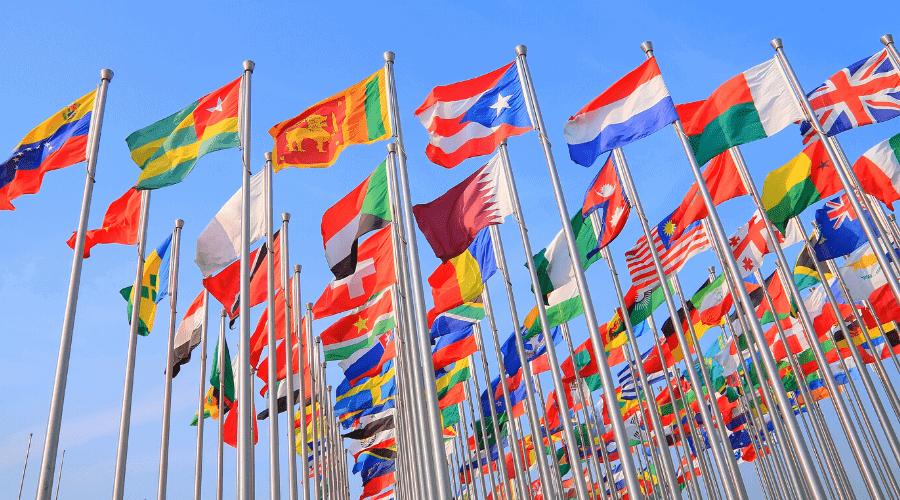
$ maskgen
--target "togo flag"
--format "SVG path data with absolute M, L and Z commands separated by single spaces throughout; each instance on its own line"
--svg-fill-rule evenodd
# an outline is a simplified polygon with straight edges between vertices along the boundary
M 392 220 L 388 195 L 386 163 L 382 162 L 369 177 L 336 204 L 327 210 L 323 216 L 321 227 L 326 259 L 336 279 L 342 279 L 353 274 L 357 264 L 358 240 L 361 236 L 386 226 Z
M 144 265 L 141 292 L 141 298 L 139 306 L 139 322 L 138 333 L 143 336 L 147 336 L 152 329 L 156 311 L 156 306 L 166 296 L 168 291 L 171 243 L 172 237 L 171 235 L 146 258 Z M 120 294 L 128 301 L 127 313 L 130 325 L 132 312 L 133 285 L 120 290 Z
M 160 188 L 181 182 L 191 171 L 199 157 L 210 152 L 239 146 L 238 127 L 238 116 L 241 85 L 241 77 L 224 86 L 204 96 L 182 110 L 149 126 L 132 133 L 125 139 L 133 160 L 142 170 L 135 186 L 139 190 Z

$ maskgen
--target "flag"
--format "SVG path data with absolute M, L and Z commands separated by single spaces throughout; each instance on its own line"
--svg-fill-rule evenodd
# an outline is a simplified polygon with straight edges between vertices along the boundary
M 868 299 L 874 292 L 888 284 L 883 271 L 877 260 L 875 252 L 869 243 L 864 243 L 849 255 L 840 270 L 841 275 L 844 279 L 845 284 L 854 301 L 858 302 Z M 878 317 L 883 321 L 887 321 L 886 318 Z
M 739 228 L 728 240 L 731 250 L 736 261 L 739 264 L 742 278 L 750 275 L 762 265 L 763 256 L 775 250 L 775 248 L 767 230 L 765 221 L 760 211 L 756 210 L 747 223 Z M 802 238 L 796 226 L 790 226 L 786 237 L 776 230 L 776 234 L 782 247 L 786 247 L 795 243 L 801 242 Z
M 799 291 L 821 282 L 821 278 L 816 270 L 812 255 L 807 245 L 804 245 L 799 254 L 796 261 L 793 272 L 793 279 Z M 810 244 L 814 244 L 816 240 L 812 236 Z M 829 273 L 828 278 L 832 276 Z
M 375 376 L 383 371 L 396 356 L 396 349 L 393 330 L 389 330 L 376 338 L 374 344 L 370 347 L 360 349 L 348 358 L 338 362 L 347 380 L 354 384 L 363 378 Z
M 223 442 L 237 449 L 238 435 L 238 426 L 240 406 L 240 401 L 234 401 L 231 406 L 231 410 L 225 420 L 223 426 Z M 253 444 L 258 444 L 258 427 L 256 418 L 251 418 L 253 429 Z M 250 410 L 255 417 L 255 404 L 251 404 Z
M 506 216 L 514 212 L 509 191 L 509 184 L 507 180 L 500 155 L 495 155 L 492 159 L 462 182 L 443 195 L 429 203 L 416 205 L 413 209 L 418 226 L 428 241 L 438 258 L 445 262 L 462 253 L 474 240 L 480 230 L 490 225 L 500 224 Z
M 230 354 L 227 345 L 227 340 L 222 346 L 217 342 L 212 362 L 210 381 L 211 386 L 207 393 L 204 403 L 204 413 L 203 418 L 211 417 L 215 419 L 219 419 L 218 410 L 218 399 L 224 395 L 223 406 L 223 412 L 227 412 L 231 409 L 231 405 L 235 398 L 235 388 L 233 370 Z M 219 349 L 223 348 L 223 357 L 224 363 L 220 364 L 219 359 Z M 199 416 L 195 414 L 194 420 L 189 424 L 192 426 L 196 425 Z M 224 394 L 220 394 L 220 379 L 222 387 Z
M 237 259 L 241 257 L 242 207 L 243 189 L 238 189 L 234 194 L 222 207 L 213 219 L 201 233 L 197 240 L 197 247 L 195 261 L 205 279 Z M 250 212 L 250 244 L 266 236 L 265 202 L 265 172 L 262 170 L 251 177 L 249 198 Z
M 362 440 L 370 437 L 383 430 L 394 428 L 395 421 L 394 414 L 395 410 L 392 408 L 377 415 L 375 419 L 370 420 L 366 423 L 361 423 L 354 429 L 347 433 L 341 435 L 341 438 Z
M 268 306 L 265 307 L 258 321 L 257 325 L 250 338 L 250 364 L 258 368 L 259 360 L 263 350 L 268 347 L 268 329 L 269 311 Z M 285 317 L 284 290 L 282 289 L 277 291 L 274 299 L 275 337 L 276 341 L 282 341 L 285 337 Z M 305 324 L 305 318 L 301 318 L 301 324 Z M 292 293 L 288 301 L 292 301 Z M 305 331 L 301 328 L 301 332 Z
M 225 308 L 232 324 L 240 313 L 240 259 L 229 265 L 217 274 L 203 279 L 203 285 Z M 249 254 L 250 289 L 250 307 L 263 303 L 267 300 L 267 241 Z M 274 254 L 274 269 L 280 269 L 280 232 L 276 232 L 273 240 Z M 281 280 L 275 279 L 276 289 L 280 289 Z
M 521 369 L 521 363 L 517 349 L 517 343 L 515 337 L 516 333 L 512 333 L 501 346 L 501 352 L 503 355 L 505 369 L 508 376 L 512 377 Z M 544 332 L 523 340 L 526 358 L 527 362 L 534 361 L 544 354 L 548 348 Z M 559 327 L 552 327 L 551 332 L 551 338 L 554 345 L 558 344 L 562 339 Z M 524 336 L 524 326 L 522 333 Z
M 356 460 L 363 452 L 368 450 L 389 448 L 395 445 L 395 429 L 386 429 L 365 440 L 352 440 L 347 449 Z
M 132 133 L 125 139 L 133 160 L 142 171 L 135 185 L 137 189 L 155 189 L 179 183 L 190 173 L 198 159 L 206 153 L 240 146 L 238 118 L 242 76 L 219 89 L 209 93 L 182 110 L 153 124 Z
M 868 241 L 864 232 L 862 224 L 851 204 L 847 193 L 826 202 L 824 206 L 816 211 L 816 220 L 819 230 L 819 238 L 813 248 L 819 262 L 850 254 Z M 869 213 L 863 209 L 871 227 L 875 229 L 877 235 L 877 229 L 873 222 Z
M 321 229 L 326 259 L 336 280 L 345 278 L 353 273 L 356 267 L 358 251 L 358 239 L 365 234 L 382 228 L 391 222 L 391 211 L 388 193 L 386 162 L 382 162 L 367 179 L 323 214 Z
M 534 256 L 534 262 L 542 295 L 546 295 L 556 289 L 564 286 L 576 278 L 573 264 L 568 252 L 568 248 L 564 230 L 560 231 L 547 247 Z M 583 216 L 580 209 L 570 220 L 580 257 L 582 267 L 584 271 L 601 257 L 591 219 Z
M 564 132 L 571 159 L 580 165 L 588 167 L 603 153 L 626 145 L 652 134 L 678 119 L 675 107 L 666 87 L 655 58 L 651 58 L 619 80 L 580 110 L 565 123 Z
M 172 377 L 174 378 L 179 372 L 180 366 L 190 361 L 191 357 L 191 352 L 201 341 L 201 335 L 206 312 L 205 307 L 205 292 L 201 291 L 191 304 L 185 313 L 179 326 L 174 338 L 174 355 L 172 367 Z
M 381 69 L 361 82 L 310 107 L 295 117 L 274 125 L 269 131 L 275 142 L 273 153 L 273 168 L 276 173 L 286 167 L 313 168 L 331 167 L 346 146 L 357 144 L 370 144 L 393 136 L 390 124 L 386 82 L 386 69 Z
M 736 164 L 730 152 L 726 151 L 712 158 L 709 164 L 703 172 L 703 178 L 712 198 L 713 203 L 717 206 L 726 201 L 749 193 L 741 178 Z M 670 217 L 671 221 L 675 228 L 671 238 L 678 238 L 688 226 L 702 219 L 708 215 L 704 201 L 700 195 L 698 185 L 694 182 L 679 206 Z
M 435 87 L 415 113 L 429 133 L 429 144 L 426 148 L 426 155 L 432 162 L 447 168 L 455 167 L 465 159 L 492 153 L 503 140 L 511 136 L 524 134 L 532 128 L 518 74 L 516 62 L 511 63 L 490 73 L 458 83 Z
M 659 226 L 651 228 L 651 234 L 665 273 L 667 277 L 681 270 L 690 258 L 710 248 L 710 242 L 706 231 L 700 222 L 696 222 L 687 228 L 683 234 L 677 238 L 668 237 L 669 244 L 665 245 L 661 234 L 671 235 L 674 228 L 669 224 L 670 218 L 666 218 Z M 626 263 L 630 273 L 633 285 L 637 293 L 641 294 L 657 286 L 659 282 L 646 236 L 642 236 L 631 250 L 626 252 Z
M 365 379 L 352 386 L 346 378 L 338 387 L 336 391 L 336 400 L 334 406 L 334 413 L 338 416 L 379 404 L 395 395 L 396 389 L 393 367 L 385 373 L 374 377 Z
M 29 132 L 17 145 L 8 159 L 0 165 L 0 210 L 16 210 L 11 201 L 25 194 L 34 194 L 39 191 L 45 173 L 73 165 L 86 160 L 87 141 L 95 104 L 96 91 L 92 91 L 56 113 Z
M 807 94 L 810 104 L 827 136 L 832 136 L 850 129 L 874 123 L 884 122 L 900 115 L 900 76 L 892 64 L 887 53 L 887 48 L 875 54 L 856 62 L 838 72 L 818 87 Z M 815 131 L 809 122 L 803 121 L 800 130 L 806 144 L 811 139 Z
M 376 293 L 388 287 L 396 282 L 393 258 L 393 246 L 391 228 L 387 227 L 380 230 L 368 238 L 360 245 L 357 264 L 355 272 L 345 278 L 332 280 L 315 304 L 312 311 L 315 318 L 319 319 L 352 309 L 363 305 Z
M 583 314 L 584 310 L 577 283 L 574 279 L 565 285 L 547 295 L 545 307 L 549 325 L 552 328 L 571 320 Z M 537 307 L 535 305 L 523 321 L 523 325 L 525 329 L 524 338 L 531 338 L 543 331 Z
M 391 291 L 387 289 L 365 304 L 355 309 L 324 330 L 321 335 L 325 361 L 349 359 L 356 351 L 370 347 L 378 342 L 380 336 L 395 326 L 395 319 Z
M 144 263 L 140 297 L 138 335 L 147 336 L 152 329 L 156 311 L 156 306 L 168 293 L 170 254 L 172 236 L 171 235 L 146 258 Z M 133 285 L 122 289 L 120 293 L 128 303 L 127 311 L 129 324 L 131 323 L 133 300 Z
M 468 356 L 477 351 L 477 346 L 473 328 L 470 327 L 463 330 L 442 336 L 436 340 L 433 353 L 433 363 L 436 370 L 443 368 Z
M 582 210 L 585 218 L 595 211 L 599 211 L 598 217 L 602 224 L 598 230 L 599 236 L 598 248 L 603 248 L 613 241 L 623 229 L 627 221 L 630 210 L 630 204 L 620 180 L 613 155 L 611 153 L 607 160 L 594 179 L 586 192 Z
M 395 472 L 392 470 L 377 477 L 364 484 L 360 498 L 360 500 L 364 500 L 367 498 L 371 497 L 385 489 L 391 487 L 395 484 Z
M 720 274 L 717 278 L 711 281 L 709 279 L 690 299 L 690 303 L 698 310 L 701 322 L 707 325 L 718 325 L 730 309 L 733 303 L 733 299 L 728 289 L 724 274 Z
M 885 204 L 889 209 L 893 211 L 893 202 L 900 199 L 900 133 L 879 143 L 867 151 L 854 163 L 853 168 L 863 190 Z
M 100 229 L 89 230 L 86 232 L 83 258 L 90 258 L 90 250 L 97 244 L 117 243 L 127 245 L 136 245 L 138 238 L 138 232 L 141 210 L 141 193 L 132 187 L 118 199 L 111 203 L 106 212 Z M 77 232 L 75 230 L 66 244 L 74 250 Z
M 702 165 L 729 148 L 771 136 L 789 125 L 802 119 L 804 115 L 795 102 L 792 91 L 781 72 L 778 61 L 773 58 L 730 79 L 720 86 L 705 100 L 676 106 L 698 164 Z
M 483 283 L 495 273 L 497 268 L 489 228 L 480 230 L 468 248 L 461 254 L 439 265 L 429 278 L 428 282 L 432 289 L 434 308 L 428 312 L 429 325 L 433 323 L 438 314 L 472 301 L 480 296 L 484 287 Z
M 843 189 L 838 177 L 821 141 L 816 141 L 783 166 L 769 173 L 764 182 L 761 200 L 769 218 L 775 227 L 784 232 L 789 220 L 801 213 L 812 204 Z
M 443 398 L 458 384 L 467 380 L 471 377 L 471 373 L 469 363 L 469 358 L 467 357 L 435 371 L 435 376 L 438 399 L 442 402 L 441 406 L 444 407 Z
M 465 328 L 479 321 L 485 317 L 485 312 L 484 305 L 479 296 L 475 300 L 450 309 L 442 313 L 435 318 L 431 325 L 431 336 L 433 342 L 439 337 Z

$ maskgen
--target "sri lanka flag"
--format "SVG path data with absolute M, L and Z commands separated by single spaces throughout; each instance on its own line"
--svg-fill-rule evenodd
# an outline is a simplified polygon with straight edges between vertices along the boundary
M 139 306 L 139 322 L 138 333 L 143 336 L 148 336 L 153 326 L 157 305 L 167 294 L 168 290 L 171 247 L 172 236 L 171 235 L 147 257 L 144 264 L 141 293 L 141 298 Z M 133 285 L 122 289 L 120 293 L 128 302 L 127 312 L 130 325 L 132 311 Z
M 85 161 L 88 135 L 92 118 L 92 111 L 95 103 L 96 91 L 92 91 L 56 113 L 28 133 L 15 148 L 9 158 L 0 165 L 0 210 L 16 210 L 11 201 L 25 194 L 34 194 L 39 191 L 43 177 L 46 172 L 62 168 Z

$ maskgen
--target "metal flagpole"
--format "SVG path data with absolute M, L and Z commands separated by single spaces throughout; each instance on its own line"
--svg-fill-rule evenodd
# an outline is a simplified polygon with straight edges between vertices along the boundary
M 266 245 L 267 251 L 266 261 L 267 269 L 267 322 L 268 352 L 269 356 L 268 371 L 269 388 L 267 397 L 270 415 L 269 432 L 269 487 L 271 500 L 280 500 L 281 482 L 278 435 L 278 387 L 276 354 L 277 348 L 276 323 L 279 319 L 275 317 L 275 250 L 274 246 L 273 171 L 271 152 L 264 152 L 265 160 L 264 172 L 265 190 Z M 242 302 L 249 302 L 249 295 L 242 295 Z M 288 370 L 286 378 L 290 381 L 294 375 Z M 288 350 L 285 362 L 292 357 L 292 353 Z M 286 262 L 289 256 L 282 254 L 282 260 Z M 288 294 L 287 287 L 282 287 L 283 293 Z M 292 398 L 293 394 L 289 392 L 287 397 Z
M 169 280 L 170 284 L 170 317 L 167 354 L 167 363 L 165 373 L 165 384 L 162 429 L 158 486 L 158 500 L 165 500 L 167 492 L 167 483 L 169 440 L 171 417 L 172 367 L 174 363 L 174 339 L 176 330 L 178 278 L 180 250 L 180 236 L 184 221 L 177 218 L 172 237 L 172 251 Z M 198 418 L 198 427 L 199 421 L 203 418 Z
M 469 380 L 463 382 L 469 388 L 467 401 L 472 419 L 473 429 L 473 433 L 476 437 L 476 452 L 480 449 L 477 440 L 477 436 L 480 430 L 482 444 L 481 448 L 488 470 L 487 474 L 490 485 L 490 490 L 493 496 L 497 496 L 497 484 L 494 473 L 494 468 L 488 434 L 484 419 L 483 408 L 476 412 L 472 399 L 477 399 L 480 406 L 480 390 L 476 385 L 473 389 L 470 383 L 477 381 L 477 374 L 474 374 Z M 495 434 L 495 445 L 500 448 L 501 438 Z M 474 360 L 470 354 L 469 365 L 474 372 Z M 481 418 L 479 420 L 479 414 L 481 414 Z
M 197 430 L 197 447 L 195 465 L 194 500 L 201 500 L 202 480 L 202 464 L 204 440 L 203 441 L 205 392 L 207 353 L 208 323 L 208 306 L 209 296 L 208 291 L 204 288 L 203 295 L 202 322 L 201 329 L 200 361 L 199 400 Z
M 318 500 L 323 497 L 320 480 L 319 433 L 319 420 L 322 416 L 318 413 L 319 401 L 320 397 L 318 389 L 318 359 L 313 353 L 318 354 L 318 350 L 314 341 L 312 329 L 312 303 L 306 302 L 307 311 L 306 315 L 307 323 L 308 360 L 310 368 L 311 392 L 311 422 L 313 462 L 313 486 L 314 498 Z
M 546 435 L 549 444 L 551 448 L 551 459 L 553 478 L 552 486 L 556 491 L 556 496 L 563 499 L 565 495 L 564 486 L 562 483 L 562 476 L 558 459 L 550 430 L 547 426 L 549 424 L 545 419 L 544 424 L 538 424 L 541 426 L 536 428 L 543 431 L 541 435 Z M 534 385 L 537 397 L 543 404 L 547 400 L 541 387 L 540 378 L 534 375 Z M 528 364 L 533 374 L 532 361 L 526 361 L 523 365 Z M 544 414 L 546 418 L 546 406 Z M 534 431 L 531 433 L 534 435 Z
M 612 280 L 622 314 L 622 319 L 631 349 L 636 359 L 636 367 L 643 389 L 653 394 L 642 360 L 641 353 L 636 340 L 624 296 L 612 256 L 608 246 L 601 249 L 601 253 L 610 270 Z M 664 473 L 670 484 L 670 497 L 674 500 L 681 500 L 681 491 L 677 487 L 677 479 L 670 453 L 661 453 Z M 657 429 L 656 438 L 660 450 L 666 450 L 667 446 L 664 434 L 660 430 L 664 428 L 655 401 L 647 400 L 651 420 L 654 429 Z M 591 215 L 591 219 L 596 238 L 600 222 L 599 218 L 594 211 Z
M 25 473 L 26 473 L 28 460 L 30 453 L 30 447 L 34 433 L 30 433 L 26 451 L 25 464 L 24 462 L 22 477 L 20 482 L 20 486 L 18 494 L 17 499 L 21 500 L 21 495 L 24 483 Z
M 136 353 L 136 345 L 138 334 L 142 284 L 145 255 L 147 226 L 149 211 L 150 191 L 145 189 L 142 193 L 142 206 L 137 253 L 137 270 L 132 292 L 132 309 L 125 375 L 124 391 L 122 407 L 114 483 L 113 500 L 122 500 L 124 496 L 124 488 L 127 453 L 133 390 L 134 369 Z
M 242 182 L 241 254 L 240 263 L 240 311 L 239 388 L 239 394 L 236 399 L 247 406 L 252 399 L 251 376 L 249 350 L 251 333 L 250 314 L 250 280 L 249 255 L 251 223 L 250 218 L 251 193 L 250 189 L 251 167 L 251 122 L 250 118 L 251 100 L 251 77 L 256 64 L 249 59 L 243 62 L 243 87 L 241 113 Z M 238 448 L 239 460 L 237 466 L 240 475 L 239 500 L 253 500 L 255 485 L 252 481 L 254 469 L 253 456 L 253 420 L 255 416 L 252 410 L 239 412 L 238 417 Z M 273 387 L 277 381 L 272 380 Z
M 395 54 L 389 51 L 384 53 L 385 67 L 390 97 L 389 103 L 391 119 L 395 136 L 394 144 L 397 149 L 398 180 L 402 198 L 404 221 L 406 229 L 405 233 L 409 250 L 409 270 L 417 329 L 410 332 L 412 337 L 417 332 L 417 343 L 420 350 L 420 360 L 424 383 L 425 411 L 428 421 L 423 423 L 424 430 L 430 430 L 429 443 L 432 448 L 433 466 L 440 497 L 449 499 L 450 493 L 449 479 L 446 469 L 442 468 L 440 455 L 443 451 L 443 441 L 440 412 L 434 375 L 429 329 L 426 314 L 427 307 L 425 303 L 417 241 L 407 169 L 406 155 L 404 147 L 393 67 Z
M 590 292 L 580 260 L 580 256 L 571 223 L 550 143 L 545 134 L 545 127 L 526 59 L 527 48 L 523 45 L 516 46 L 517 63 L 523 77 L 522 83 L 529 98 L 534 117 L 534 123 L 542 145 L 566 241 L 583 307 L 588 330 L 593 341 L 594 353 L 601 378 L 603 387 L 615 387 L 615 381 L 612 376 L 606 357 Z M 629 456 L 628 460 L 622 459 L 621 463 L 630 497 L 636 500 L 643 499 L 634 464 Z M 610 417 L 613 427 L 613 433 L 617 446 L 621 450 L 628 450 L 625 426 L 621 413 Z M 535 268 L 531 265 L 529 269 L 532 276 L 535 295 L 542 327 L 547 335 L 549 330 Z M 588 496 L 582 480 L 583 474 L 580 461 L 576 457 L 572 466 L 574 474 L 580 478 L 575 481 L 579 499 L 584 499 Z M 603 391 L 609 408 L 617 407 L 614 391 Z M 554 350 L 549 342 L 548 347 L 548 357 L 552 367 L 556 367 Z M 571 440 L 573 436 L 570 423 L 564 423 L 564 430 Z M 526 249 L 527 262 L 533 264 L 530 249 Z M 560 402 L 560 409 L 568 410 L 566 402 Z M 555 385 L 559 374 L 552 370 Z M 512 174 L 508 172 L 510 184 L 514 185 Z M 518 195 L 513 193 L 518 208 Z
M 60 461 L 60 465 L 59 472 L 57 480 L 57 486 L 56 493 L 54 499 L 58 499 L 58 496 L 61 483 L 61 477 L 63 468 L 65 452 L 66 451 L 64 448 Z
M 113 77 L 113 70 L 103 69 L 101 73 L 101 81 L 98 87 L 91 120 L 88 144 L 86 148 L 86 178 L 78 228 L 76 234 L 72 268 L 66 301 L 57 365 L 50 405 L 40 473 L 36 495 L 36 500 L 49 500 L 51 495 L 65 395 L 75 316 L 80 285 L 84 248 L 99 146 L 109 82 Z
M 289 493 L 291 500 L 298 500 L 297 473 L 297 464 L 295 446 L 296 427 L 295 410 L 295 398 L 293 356 L 293 351 L 295 339 L 295 331 L 292 325 L 292 311 L 291 296 L 296 295 L 299 304 L 299 269 L 296 278 L 297 285 L 291 290 L 288 236 L 289 213 L 282 213 L 282 226 L 280 235 L 281 243 L 281 277 L 284 305 L 284 324 L 285 338 L 284 345 L 286 357 L 286 387 L 287 391 L 286 410 L 286 417 L 288 468 Z M 298 369 L 301 389 L 305 384 L 303 362 L 299 355 L 302 349 L 298 349 L 298 360 L 300 364 Z M 302 405 L 305 390 L 301 390 L 300 397 Z
M 217 407 L 218 416 L 217 443 L 217 477 L 216 500 L 223 500 L 224 447 L 223 435 L 224 425 L 224 371 L 223 367 L 225 362 L 231 363 L 231 360 L 226 360 L 224 355 L 225 335 L 226 309 L 220 310 L 220 328 L 218 340 L 218 357 L 217 361 L 219 386 L 218 388 Z M 202 407 L 198 415 L 198 420 L 203 418 L 204 413 Z
M 301 374 L 299 390 L 300 408 L 300 437 L 302 441 L 301 466 L 300 478 L 304 500 L 310 500 L 309 477 L 309 470 L 307 446 L 308 441 L 306 411 L 306 378 L 304 365 L 308 366 L 308 358 L 298 358 L 301 365 L 299 369 Z M 293 315 L 295 330 L 291 330 L 291 335 L 296 337 L 298 344 L 299 355 L 303 356 L 308 350 L 308 344 L 306 340 L 306 332 L 301 330 L 302 324 L 301 318 L 302 314 L 300 281 L 301 265 L 294 265 L 294 278 L 293 283 L 294 291 L 292 299 L 291 310 Z M 297 434 L 294 428 L 295 434 L 289 439 L 296 449 Z M 287 252 L 282 252 L 283 258 L 287 263 Z M 290 418 L 295 419 L 292 408 Z
M 479 475 L 479 482 L 481 490 L 481 499 L 487 499 L 487 490 L 485 485 L 486 481 L 484 477 L 481 454 L 478 446 L 477 439 L 475 439 L 475 424 L 473 420 L 472 430 L 475 441 L 475 458 Z M 468 430 L 469 426 L 467 420 L 465 410 L 466 405 L 461 404 L 460 415 L 462 425 L 465 432 L 465 442 L 468 442 Z M 464 457 L 466 469 L 469 471 L 474 486 L 475 479 L 471 456 L 470 452 Z M 466 393 L 466 402 L 470 409 L 470 413 L 474 420 L 474 415 L 471 411 L 470 389 L 467 385 L 463 388 Z M 485 442 L 487 436 L 483 436 Z M 489 460 L 487 465 L 490 466 Z M 473 487 L 473 491 L 477 491 Z

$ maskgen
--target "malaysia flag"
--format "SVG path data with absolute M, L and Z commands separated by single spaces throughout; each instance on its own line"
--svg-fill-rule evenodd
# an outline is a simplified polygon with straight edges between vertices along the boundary
M 603 248 L 616 238 L 626 224 L 630 210 L 630 204 L 621 184 L 613 156 L 610 155 L 604 165 L 598 173 L 586 192 L 582 212 L 586 218 L 595 211 L 599 211 L 599 217 L 601 224 L 598 230 L 598 248 Z
M 453 168 L 467 158 L 491 154 L 503 140 L 511 136 L 520 135 L 532 129 L 532 125 L 527 109 L 515 61 L 495 71 L 460 83 L 435 87 L 415 113 L 429 132 L 430 142 L 426 149 L 426 154 L 431 161 L 446 168 Z
M 602 153 L 626 145 L 650 135 L 678 119 L 678 116 L 655 59 L 651 58 L 614 84 L 584 107 L 565 124 L 564 132 L 572 161 L 589 168 Z

